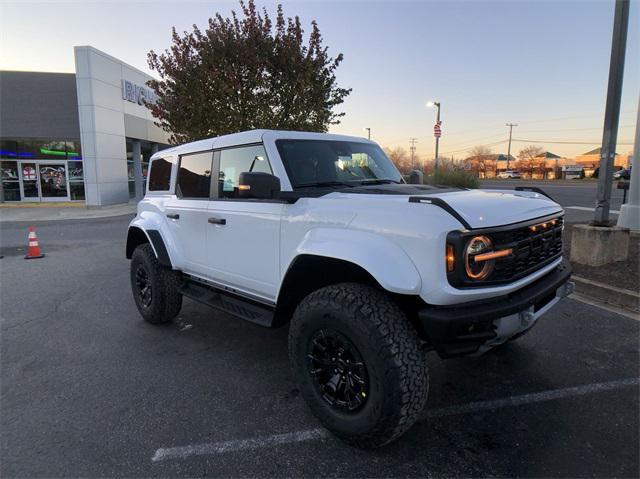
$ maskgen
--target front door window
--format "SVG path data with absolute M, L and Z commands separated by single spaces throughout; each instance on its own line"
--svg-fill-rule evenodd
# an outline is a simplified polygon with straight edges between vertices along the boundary
M 51 198 L 64 198 L 68 197 L 67 182 L 67 171 L 66 164 L 41 164 L 39 168 L 42 199 Z

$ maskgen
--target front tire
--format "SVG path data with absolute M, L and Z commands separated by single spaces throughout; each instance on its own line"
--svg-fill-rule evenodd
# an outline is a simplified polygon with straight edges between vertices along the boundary
M 150 244 L 146 243 L 139 246 L 135 249 L 132 255 L 130 274 L 131 284 L 134 300 L 139 311 L 145 321 L 154 324 L 159 324 L 171 321 L 180 311 L 182 304 L 182 296 L 179 292 L 180 280 L 179 273 L 161 265 L 158 261 Z
M 424 356 L 415 330 L 399 307 L 382 291 L 360 284 L 344 283 L 323 288 L 306 297 L 296 309 L 291 322 L 289 336 L 289 353 L 293 374 L 303 396 L 314 414 L 327 429 L 349 444 L 365 448 L 376 448 L 391 442 L 410 428 L 424 409 L 428 392 L 428 374 Z

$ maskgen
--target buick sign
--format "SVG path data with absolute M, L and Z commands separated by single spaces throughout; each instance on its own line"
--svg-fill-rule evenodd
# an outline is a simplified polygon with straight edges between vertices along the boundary
M 148 87 L 138 85 L 126 80 L 122 80 L 122 97 L 123 99 L 139 105 L 144 105 L 145 103 L 154 103 L 156 100 L 156 94 Z

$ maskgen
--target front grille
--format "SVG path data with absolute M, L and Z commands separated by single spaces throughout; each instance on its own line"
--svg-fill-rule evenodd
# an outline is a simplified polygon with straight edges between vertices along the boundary
M 555 224 L 546 223 L 547 227 L 542 228 L 542 223 L 534 225 L 537 231 L 533 231 L 531 226 L 520 227 L 516 229 L 499 232 L 489 235 L 497 249 L 512 248 L 513 252 L 511 257 L 496 262 L 494 269 L 489 279 L 491 281 L 512 281 L 533 272 L 561 255 L 563 247 L 562 241 L 563 217 L 555 218 Z
M 517 225 L 475 230 L 463 232 L 459 231 L 450 232 L 447 237 L 447 243 L 453 245 L 456 252 L 454 271 L 448 272 L 447 277 L 450 284 L 456 287 L 484 287 L 512 282 L 528 275 L 545 266 L 561 256 L 563 248 L 562 235 L 564 220 L 562 216 L 553 216 L 535 221 L 531 221 Z M 491 272 L 486 278 L 479 280 L 473 280 L 465 274 L 464 252 L 471 238 L 479 235 L 486 236 L 491 240 L 493 252 L 508 249 L 513 250 L 510 255 L 496 259 Z

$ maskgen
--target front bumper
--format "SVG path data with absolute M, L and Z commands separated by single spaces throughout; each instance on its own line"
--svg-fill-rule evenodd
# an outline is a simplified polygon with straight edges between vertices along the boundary
M 539 318 L 562 298 L 572 293 L 574 289 L 573 283 L 569 281 L 572 271 L 570 265 L 565 259 L 557 268 L 531 284 L 508 295 L 490 299 L 449 306 L 426 306 L 418 312 L 418 317 L 424 332 L 432 345 L 442 357 L 449 357 L 483 352 L 506 341 L 515 335 L 531 328 Z

